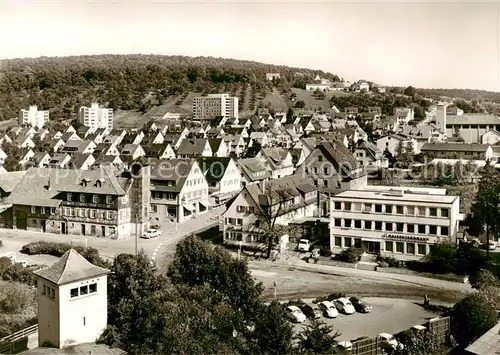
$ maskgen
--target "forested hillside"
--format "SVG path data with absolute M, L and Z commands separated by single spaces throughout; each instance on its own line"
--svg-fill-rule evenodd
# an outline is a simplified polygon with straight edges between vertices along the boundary
M 305 88 L 305 84 L 313 79 L 316 74 L 332 80 L 338 80 L 338 76 L 317 70 L 271 65 L 256 62 L 208 57 L 195 57 L 144 55 L 100 55 L 98 56 L 46 57 L 27 59 L 17 59 L 0 61 L 0 120 L 5 120 L 16 116 L 19 109 L 29 104 L 36 104 L 42 108 L 51 110 L 51 119 L 72 119 L 81 105 L 87 105 L 94 100 L 104 103 L 115 109 L 131 110 L 133 109 L 145 111 L 154 105 L 161 104 L 169 96 L 182 94 L 194 91 L 202 93 L 214 93 L 223 91 L 234 92 L 235 86 L 250 85 L 253 91 L 265 95 L 273 86 L 265 77 L 266 72 L 281 73 L 281 80 L 276 84 L 282 92 L 287 92 L 292 87 Z

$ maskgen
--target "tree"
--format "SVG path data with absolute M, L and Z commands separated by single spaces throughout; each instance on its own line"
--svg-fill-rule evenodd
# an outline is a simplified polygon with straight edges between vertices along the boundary
M 496 324 L 498 319 L 497 312 L 487 301 L 483 295 L 476 293 L 466 297 L 456 304 L 452 312 L 453 332 L 456 340 L 464 347 L 465 347 L 482 335 Z
M 447 349 L 432 332 L 410 329 L 410 330 L 403 332 L 398 339 L 404 346 L 402 349 L 398 349 L 392 352 L 392 354 L 403 355 L 442 355 L 447 353 Z
M 262 146 L 261 145 L 259 142 L 255 141 L 253 141 L 252 146 L 245 150 L 246 151 L 242 154 L 241 158 L 252 158 L 256 156 L 260 151 Z
M 416 92 L 415 88 L 413 86 L 409 86 L 404 90 L 403 94 L 407 96 L 411 96 L 411 97 L 415 96 Z
M 7 156 L 2 166 L 8 171 L 18 171 L 20 168 L 19 161 L 21 157 L 23 151 L 11 143 L 7 142 L 4 141 L 1 145 L 2 150 L 4 151 Z
M 259 309 L 259 315 L 256 319 L 255 326 L 253 346 L 252 350 L 255 354 L 278 355 L 285 355 L 293 353 L 293 330 L 292 326 L 286 317 L 285 311 L 282 305 L 280 305 L 278 301 L 274 300 L 269 306 L 262 305 Z
M 336 346 L 337 342 L 336 340 L 341 334 L 337 331 L 333 331 L 333 328 L 320 321 L 312 320 L 310 324 L 297 335 L 299 351 L 303 354 L 322 354 L 326 355 L 331 354 L 337 354 L 337 350 Z
M 407 142 L 405 145 L 401 140 L 396 148 L 396 159 L 398 163 L 400 163 L 402 168 L 408 168 L 413 161 L 414 147 L 412 142 Z
M 196 286 L 207 286 L 215 292 L 223 293 L 231 306 L 238 310 L 242 311 L 246 317 L 253 317 L 255 307 L 259 302 L 259 298 L 263 290 L 262 284 L 254 282 L 247 265 L 245 261 L 234 259 L 226 250 L 219 247 L 213 248 L 211 244 L 205 242 L 194 236 L 190 236 L 177 245 L 174 259 L 168 270 L 168 275 L 174 285 L 181 284 L 193 287 Z
M 479 183 L 475 201 L 471 208 L 472 218 L 477 220 L 475 223 L 479 223 L 485 226 L 486 234 L 486 238 L 487 246 L 489 243 L 491 231 L 496 235 L 500 230 L 500 176 L 488 160 L 488 162 L 480 172 L 481 177 Z M 489 257 L 489 247 L 486 248 L 488 257 Z

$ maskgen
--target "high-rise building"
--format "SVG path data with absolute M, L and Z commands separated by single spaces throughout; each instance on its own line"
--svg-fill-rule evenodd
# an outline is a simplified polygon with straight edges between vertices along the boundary
M 113 127 L 113 109 L 109 108 L 104 108 L 100 107 L 98 103 L 92 103 L 90 107 L 82 106 L 79 111 L 79 122 L 85 126 L 95 129 L 103 128 L 107 128 L 111 130 Z
M 37 105 L 33 105 L 26 109 L 21 109 L 19 115 L 18 121 L 20 125 L 28 125 L 33 127 L 42 128 L 49 120 L 49 111 L 39 111 Z
M 232 118 L 238 118 L 238 97 L 232 97 L 228 94 L 211 94 L 207 96 L 195 97 L 193 100 L 193 116 L 194 120 L 210 120 L 217 117 Z

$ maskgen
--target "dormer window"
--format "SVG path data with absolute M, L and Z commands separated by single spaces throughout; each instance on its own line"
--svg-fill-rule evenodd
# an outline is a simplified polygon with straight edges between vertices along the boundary
M 99 196 L 97 195 L 93 195 L 93 203 L 97 204 L 98 202 L 99 204 Z
M 106 203 L 108 204 L 112 204 L 113 200 L 112 202 L 112 196 L 106 196 Z
M 80 194 L 80 201 L 81 203 L 85 203 L 86 202 L 86 198 L 85 194 Z
M 72 193 L 67 193 L 67 201 L 70 202 L 73 200 Z

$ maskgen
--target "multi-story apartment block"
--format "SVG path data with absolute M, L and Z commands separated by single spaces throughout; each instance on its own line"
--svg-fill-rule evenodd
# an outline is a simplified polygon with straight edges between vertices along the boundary
M 113 109 L 109 108 L 104 108 L 100 107 L 98 103 L 92 103 L 90 107 L 82 106 L 79 111 L 79 122 L 85 126 L 93 129 L 102 128 L 106 128 L 110 130 L 113 128 Z
M 270 218 L 275 225 L 285 226 L 305 217 L 316 217 L 318 209 L 318 190 L 311 179 L 297 176 L 289 176 L 278 179 L 245 186 L 237 196 L 229 202 L 227 210 L 222 216 L 219 227 L 223 232 L 223 240 L 225 244 L 239 245 L 255 247 L 261 247 L 265 239 L 265 235 L 269 230 L 268 224 Z
M 28 125 L 33 127 L 42 128 L 49 120 L 49 110 L 43 111 L 39 111 L 37 105 L 33 105 L 26 109 L 21 109 L 19 115 L 18 119 L 19 125 Z
M 426 188 L 401 188 L 385 186 L 366 186 L 357 189 L 347 190 L 330 198 L 330 218 L 331 248 L 334 253 L 339 253 L 343 249 L 351 247 L 362 249 L 369 253 L 380 254 L 400 259 L 420 259 L 429 253 L 430 245 L 442 241 L 456 242 L 458 230 L 458 222 L 464 218 L 459 212 L 459 197 L 446 195 L 446 189 Z
M 173 159 L 168 161 L 152 160 L 151 181 L 151 217 L 158 222 L 169 220 L 177 223 L 181 223 L 190 219 L 194 216 L 200 214 L 207 212 L 211 205 L 209 201 L 208 185 L 205 177 L 198 163 L 194 160 Z
M 223 117 L 224 119 L 233 118 L 238 118 L 238 97 L 232 97 L 228 94 L 211 94 L 207 96 L 194 97 L 193 102 L 193 120 L 210 120 L 219 117 Z
M 136 234 L 141 235 L 149 227 L 150 169 L 149 165 L 140 168 L 131 168 L 136 172 L 126 171 L 121 173 L 109 167 L 93 170 L 83 171 L 71 169 L 32 168 L 27 171 L 23 178 L 7 199 L 12 205 L 12 228 L 51 233 L 118 238 Z

